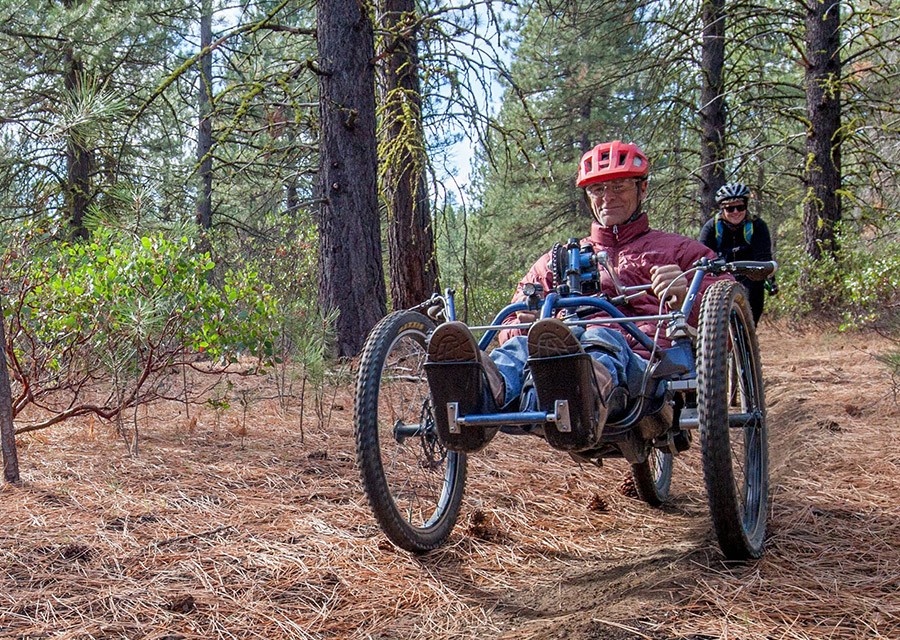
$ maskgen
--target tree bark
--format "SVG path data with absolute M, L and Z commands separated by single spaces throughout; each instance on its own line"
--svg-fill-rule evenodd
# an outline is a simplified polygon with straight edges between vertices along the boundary
M 203 230 L 211 228 L 212 162 L 211 152 L 212 144 L 211 123 L 212 99 L 212 53 L 208 52 L 200 57 L 200 73 L 198 93 L 199 109 L 198 141 L 197 156 L 199 165 L 200 189 L 197 200 L 196 211 L 197 222 Z M 212 11 L 211 0 L 202 0 L 200 22 L 201 50 L 212 45 Z
M 380 27 L 386 34 L 380 52 L 379 74 L 383 120 L 382 155 L 385 165 L 382 169 L 382 188 L 387 205 L 390 290 L 393 309 L 406 309 L 427 299 L 437 288 L 437 269 L 433 228 L 425 176 L 427 160 L 422 119 L 422 101 L 418 69 L 415 0 L 381 0 L 377 17 Z
M 577 210 L 579 219 L 584 220 L 591 220 L 593 215 L 587 195 L 582 193 L 582 197 L 578 198 Z M 585 128 L 579 141 L 580 153 L 577 159 L 576 168 L 580 162 L 583 155 L 589 152 L 594 145 Z M 579 107 L 579 114 L 583 123 L 590 122 L 593 106 L 593 100 L 589 96 L 586 101 Z M 606 138 L 605 132 L 595 132 L 594 136 L 603 137 L 595 142 L 598 143 Z
M 336 326 L 336 348 L 339 356 L 354 356 L 360 351 L 367 333 L 386 312 L 386 295 L 382 262 L 377 195 L 377 185 L 373 30 L 366 0 L 317 0 L 317 43 L 319 62 L 319 88 L 321 136 L 317 193 L 321 200 L 318 223 L 320 237 L 318 258 L 320 303 L 327 310 L 339 310 Z
M 701 178 L 701 205 L 704 216 L 716 209 L 715 193 L 726 182 L 723 164 L 725 157 L 725 121 L 726 106 L 724 95 L 725 27 L 725 0 L 704 0 L 702 8 L 703 34 L 701 56 L 702 89 L 700 114 L 701 120 L 700 172 Z
M 3 476 L 5 481 L 11 483 L 18 482 L 20 478 L 15 437 L 15 433 L 12 410 L 12 399 L 6 357 L 5 321 L 3 321 L 2 304 L 0 304 L 0 450 L 2 450 Z
M 299 210 L 299 198 L 296 178 L 291 178 L 285 185 L 285 201 L 286 213 L 295 217 Z
M 88 231 L 84 224 L 88 206 L 91 199 L 91 175 L 92 155 L 89 149 L 85 148 L 84 144 L 76 135 L 69 135 L 66 144 L 66 162 L 67 172 L 66 197 L 69 220 L 68 224 L 70 237 L 77 239 L 87 239 Z M 83 67 L 70 44 L 63 53 L 64 73 L 64 87 L 73 100 L 78 100 L 77 96 L 82 91 Z
M 804 203 L 803 229 L 805 249 L 812 258 L 818 260 L 825 254 L 836 256 L 838 245 L 836 226 L 841 218 L 841 201 L 839 193 L 842 178 L 841 173 L 841 65 L 839 52 L 840 42 L 840 4 L 818 0 L 807 0 L 806 33 L 806 102 L 809 125 L 806 141 L 807 160 L 804 178 L 807 191 Z

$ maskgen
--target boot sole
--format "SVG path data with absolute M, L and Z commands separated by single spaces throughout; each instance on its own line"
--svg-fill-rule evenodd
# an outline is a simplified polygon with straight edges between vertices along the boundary
M 531 329 L 528 334 L 528 352 L 530 357 L 539 358 L 576 354 L 583 352 L 582 346 L 572 333 L 568 326 L 556 318 L 546 318 L 538 321 Z
M 559 401 L 566 401 L 568 409 L 569 425 L 549 421 L 544 427 L 544 434 L 548 443 L 555 449 L 576 452 L 596 448 L 602 439 L 603 425 L 598 397 L 594 387 L 592 358 L 587 354 L 583 352 L 542 358 L 529 358 L 528 362 L 533 378 L 539 406 L 542 411 L 555 412 Z
M 424 366 L 431 394 L 433 415 L 439 441 L 449 450 L 466 453 L 473 453 L 485 447 L 499 430 L 495 427 L 467 426 L 451 425 L 448 403 L 455 403 L 455 415 L 462 417 L 480 410 L 485 391 L 482 365 L 479 361 L 479 352 L 477 344 L 466 326 L 459 322 L 450 322 L 438 327 L 432 335 L 428 345 L 428 358 Z

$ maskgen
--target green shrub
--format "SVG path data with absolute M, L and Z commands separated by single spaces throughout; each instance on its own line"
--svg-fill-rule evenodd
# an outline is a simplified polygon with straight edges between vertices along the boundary
M 832 321 L 841 317 L 843 301 L 845 296 L 845 287 L 837 263 L 828 255 L 818 261 L 814 261 L 799 247 L 779 254 L 779 270 L 777 274 L 780 295 L 767 299 L 767 312 L 779 315 L 786 315 L 791 318 L 804 319 L 813 318 Z
M 457 314 L 460 315 L 467 310 L 469 324 L 476 325 L 489 324 L 500 310 L 509 304 L 515 290 L 514 286 L 497 288 L 491 287 L 484 287 L 474 288 L 469 292 L 467 308 L 461 293 L 457 299 Z
M 849 327 L 868 325 L 888 329 L 898 329 L 896 320 L 900 315 L 900 247 L 895 247 L 895 253 L 873 254 L 862 250 L 855 258 L 855 264 L 848 269 L 845 278 L 847 306 L 844 316 L 845 324 Z
M 209 273 L 215 267 L 208 254 L 199 252 L 192 239 L 155 233 L 139 237 L 98 227 L 89 242 L 39 242 L 39 230 L 24 228 L 15 237 L 4 262 L 5 275 L 13 290 L 6 302 L 7 346 L 14 383 L 15 413 L 34 403 L 55 414 L 41 421 L 53 423 L 74 415 L 93 413 L 110 420 L 124 409 L 165 394 L 171 385 L 166 378 L 172 365 L 188 363 L 206 370 L 220 369 L 246 355 L 259 367 L 276 361 L 275 345 L 281 311 L 271 286 L 260 281 L 256 272 L 248 269 L 226 271 L 220 287 L 212 284 Z
M 837 260 L 827 255 L 815 262 L 799 247 L 779 255 L 780 267 L 778 275 L 780 295 L 768 300 L 768 308 L 773 312 L 801 320 L 818 319 L 840 322 L 845 329 L 873 326 L 887 328 L 893 326 L 900 310 L 900 246 L 892 243 L 869 244 L 861 242 L 845 246 Z

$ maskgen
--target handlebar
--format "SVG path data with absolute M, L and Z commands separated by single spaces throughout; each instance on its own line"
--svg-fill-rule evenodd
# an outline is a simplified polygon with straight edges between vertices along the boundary
M 746 260 L 742 261 L 726 262 L 722 259 L 711 260 L 704 258 L 695 263 L 695 266 L 704 269 L 707 273 L 716 274 L 728 273 L 746 276 L 753 281 L 760 282 L 764 281 L 773 275 L 777 270 L 777 263 L 774 261 L 750 261 Z
M 570 240 L 568 245 L 556 244 L 552 251 L 559 265 L 553 268 L 554 279 L 561 282 L 556 291 L 545 292 L 539 283 L 526 283 L 522 289 L 527 301 L 512 303 L 499 312 L 490 325 L 473 328 L 488 330 L 482 338 L 484 343 L 481 348 L 485 349 L 497 330 L 504 328 L 525 328 L 525 325 L 506 326 L 501 323 L 512 313 L 529 309 L 550 316 L 553 309 L 566 308 L 581 318 L 597 312 L 605 312 L 610 320 L 596 323 L 618 323 L 633 330 L 639 343 L 643 337 L 653 346 L 652 341 L 632 326 L 635 320 L 677 320 L 670 313 L 638 318 L 627 317 L 619 311 L 618 306 L 652 288 L 650 284 L 626 286 L 620 281 L 605 251 L 589 254 L 586 261 L 575 240 Z M 727 262 L 723 259 L 700 258 L 684 275 L 694 273 L 679 315 L 682 321 L 689 316 L 700 289 L 704 274 L 717 275 L 727 273 L 743 275 L 754 281 L 762 282 L 771 277 L 777 269 L 776 261 L 743 261 Z M 581 284 L 568 277 L 592 270 L 595 277 L 601 268 L 607 272 L 618 296 L 612 297 L 573 290 L 572 284 Z M 455 319 L 452 290 L 447 290 L 445 298 L 435 295 L 432 300 L 420 306 L 428 309 L 428 315 L 438 320 L 436 310 L 444 319 Z M 442 305 L 433 304 L 436 297 Z
M 775 273 L 778 265 L 775 261 L 735 261 L 725 265 L 728 272 L 746 276 L 751 280 L 758 282 L 764 281 Z
M 606 271 L 618 295 L 623 296 L 625 300 L 638 296 L 651 289 L 651 285 L 647 284 L 631 286 L 624 286 L 619 279 L 615 268 L 611 265 L 607 251 L 599 251 L 594 254 L 597 265 Z

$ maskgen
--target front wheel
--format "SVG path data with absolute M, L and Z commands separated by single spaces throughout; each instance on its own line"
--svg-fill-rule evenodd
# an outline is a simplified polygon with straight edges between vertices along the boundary
M 455 524 L 460 510 L 466 476 L 466 455 L 445 450 L 438 439 L 424 367 L 427 336 L 435 326 L 427 316 L 411 311 L 399 311 L 386 316 L 371 332 L 365 344 L 358 371 L 354 412 L 357 463 L 368 502 L 381 529 L 395 545 L 409 551 L 420 553 L 436 548 L 446 540 Z
M 768 463 L 766 411 L 759 351 L 754 324 L 744 288 L 734 281 L 720 281 L 711 286 L 704 295 L 700 313 L 698 363 L 698 414 L 704 474 L 710 511 L 720 547 L 727 559 L 744 560 L 760 557 L 764 546 L 768 500 Z

